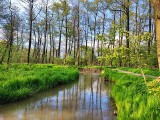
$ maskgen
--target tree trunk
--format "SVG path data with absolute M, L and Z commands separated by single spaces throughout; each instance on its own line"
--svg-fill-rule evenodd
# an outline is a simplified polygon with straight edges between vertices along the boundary
M 75 34 L 76 26 L 76 19 L 74 17 L 74 23 L 73 30 L 74 30 L 73 34 L 73 38 L 74 44 L 73 42 L 74 46 L 74 50 L 73 52 L 74 56 L 74 59 L 76 59 L 76 38 Z
M 126 8 L 127 21 L 126 32 L 126 42 L 127 54 L 127 58 L 128 56 L 127 61 L 128 66 L 130 66 L 130 53 L 129 46 L 130 48 L 129 43 L 129 35 L 130 27 L 129 23 L 130 19 L 129 12 L 129 6 L 130 0 L 127 0 L 127 1 L 126 5 L 127 3 Z
M 30 63 L 30 55 L 31 47 L 32 35 L 32 31 L 33 17 L 33 0 L 31 0 L 29 4 L 30 4 L 29 7 L 30 5 L 29 18 L 29 31 L 30 29 L 29 34 L 29 44 L 28 53 L 27 62 Z
M 152 27 L 151 29 L 152 25 L 151 27 L 152 23 L 151 14 L 152 16 L 151 11 L 152 11 L 151 6 L 151 0 L 149 0 L 149 27 L 150 39 L 148 41 L 148 54 L 150 54 L 150 52 L 151 40 L 152 36 L 151 38 L 151 31 Z
M 66 36 L 66 40 L 65 51 L 65 59 L 67 55 L 68 43 L 68 29 L 67 25 L 68 21 L 67 14 L 66 16 L 65 22 L 66 24 L 66 34 L 65 32 Z
M 106 34 L 105 33 L 105 24 L 106 16 L 104 11 L 103 16 L 103 22 L 102 35 Z M 101 40 L 101 56 L 103 56 L 103 42 L 105 41 Z
M 53 33 L 51 31 L 51 23 L 49 21 L 49 32 L 50 44 L 49 57 L 49 63 L 51 63 L 52 55 L 52 47 L 53 49 L 52 45 L 53 47 L 52 40 L 52 35 Z
M 54 26 L 52 24 L 52 32 L 51 37 L 52 35 L 51 39 L 52 37 L 52 64 L 54 64 L 54 60 L 55 52 L 55 45 L 54 34 L 53 36 L 54 29 L 53 31 L 54 27 L 53 29 Z
M 77 17 L 78 21 L 78 27 L 77 25 L 78 34 L 78 40 L 77 43 L 78 41 L 77 46 L 77 54 L 78 66 L 80 65 L 80 21 L 79 8 L 79 2 L 78 5 L 78 19 Z
M 60 31 L 59 36 L 59 40 L 58 53 L 58 57 L 60 57 L 61 47 L 61 41 L 62 31 L 63 19 L 62 17 L 62 20 L 59 24 L 59 29 Z
M 160 0 L 152 0 L 155 12 L 155 19 L 156 33 L 157 47 L 158 61 L 158 66 L 160 70 L 160 33 L 159 35 L 160 31 L 160 6 L 159 8 L 160 4 Z
M 48 14 L 47 16 L 48 9 L 47 8 L 48 6 L 46 4 L 46 8 L 45 12 L 46 16 L 45 21 L 45 27 L 44 40 L 44 44 L 42 56 L 42 63 L 46 62 L 45 61 L 45 59 L 47 59 L 46 55 L 47 57 L 46 50 L 47 38 L 48 24 Z M 47 2 L 47 4 L 48 4 L 48 3 Z
M 9 65 L 11 57 L 12 50 L 12 46 L 14 37 L 13 35 L 14 29 L 13 16 L 13 14 L 11 8 L 11 0 L 10 1 L 10 9 L 11 15 L 10 26 L 11 28 L 10 32 L 9 45 L 9 51 L 8 55 L 7 64 Z
M 93 65 L 95 51 L 95 47 L 96 35 L 96 30 L 97 26 L 96 28 L 97 24 L 97 12 L 96 15 L 94 19 L 95 20 L 94 23 L 95 21 L 94 26 L 94 38 L 92 50 L 92 62 L 91 62 Z

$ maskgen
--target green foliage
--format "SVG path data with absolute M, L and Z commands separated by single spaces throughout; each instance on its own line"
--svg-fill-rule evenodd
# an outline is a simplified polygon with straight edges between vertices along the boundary
M 65 64 L 70 65 L 74 65 L 75 61 L 73 57 L 68 55 L 65 60 Z
M 98 59 L 103 65 L 110 66 L 108 65 L 113 66 L 119 66 L 119 62 L 121 61 L 125 61 L 127 57 L 126 52 L 127 48 L 123 46 L 119 47 L 120 48 L 117 47 L 113 49 L 104 49 L 103 52 L 103 54 L 106 56 L 100 57 Z
M 106 42 L 106 34 L 102 33 L 103 34 L 97 34 L 96 39 L 101 41 Z
M 72 81 L 76 80 L 79 74 L 77 69 L 75 68 L 70 67 L 66 67 L 50 65 L 36 65 L 18 64 L 13 64 L 10 69 L 7 69 L 6 65 L 0 65 L 0 72 L 1 70 L 0 77 L 0 103 L 12 102 L 17 101 L 21 99 L 25 98 L 31 95 L 41 91 L 55 86 L 55 85 L 68 83 Z
M 104 73 L 108 78 L 109 80 L 114 81 L 115 81 L 115 84 L 112 91 L 112 95 L 115 100 L 118 111 L 118 114 L 117 119 L 120 120 L 159 120 L 160 116 L 159 112 L 160 108 L 159 106 L 160 102 L 160 96 L 159 91 L 157 94 L 153 94 L 156 92 L 149 92 L 151 91 L 147 88 L 148 84 L 154 80 L 148 79 L 147 80 L 147 87 L 143 80 L 143 79 L 144 78 L 126 74 L 124 73 L 120 73 L 114 70 L 106 69 Z
M 54 63 L 60 65 L 62 65 L 64 61 L 63 59 L 56 57 L 58 58 L 54 58 Z

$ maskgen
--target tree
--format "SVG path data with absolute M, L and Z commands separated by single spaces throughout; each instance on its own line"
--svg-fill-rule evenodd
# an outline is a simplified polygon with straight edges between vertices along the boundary
M 15 1 L 13 0 L 6 0 L 4 1 L 0 0 L 0 30 L 2 33 L 0 36 L 0 56 L 1 60 L 0 63 L 5 62 L 12 62 L 45 63 L 53 63 L 62 64 L 67 62 L 71 64 L 84 65 L 99 65 L 100 63 L 104 65 L 123 66 L 137 66 L 137 60 L 134 54 L 138 52 L 140 56 L 140 61 L 146 66 L 151 66 L 156 67 L 156 54 L 155 50 L 156 42 L 154 39 L 154 21 L 152 16 L 153 12 L 151 4 L 151 0 L 97 0 L 93 1 L 81 0 L 74 0 L 74 2 L 70 0 L 63 0 L 57 1 L 45 0 L 46 4 L 38 5 L 41 0 L 19 0 L 23 1 L 12 5 L 12 9 L 9 9 L 9 1 Z M 25 9 L 21 10 L 13 9 L 13 6 L 18 6 L 21 4 Z M 159 16 L 155 15 L 157 20 L 156 25 L 160 17 Z M 157 49 L 159 49 L 159 44 L 157 44 Z M 157 32 L 157 40 L 159 35 Z M 157 7 L 157 0 L 155 4 Z M 56 61 L 60 60 L 60 62 Z
M 151 0 L 149 0 L 149 30 L 150 36 L 151 36 L 151 32 L 152 22 L 152 17 L 151 19 L 152 15 L 152 11 Z M 148 54 L 150 54 L 150 52 L 151 50 L 150 51 L 151 47 L 150 49 L 151 45 L 151 41 L 152 37 L 151 37 L 150 38 L 148 42 Z
M 10 64 L 12 56 L 12 49 L 14 41 L 15 34 L 14 36 L 16 29 L 20 25 L 19 22 L 19 17 L 17 13 L 18 13 L 18 10 L 14 8 L 15 6 L 13 5 L 11 0 L 8 1 L 6 1 L 6 5 L 7 7 L 5 9 L 6 12 L 4 13 L 3 11 L 1 15 L 1 20 L 4 22 L 2 23 L 5 39 L 7 40 L 6 45 L 6 47 L 2 56 L 1 59 L 0 63 L 2 63 L 4 60 L 5 56 L 8 50 L 7 62 L 8 66 Z
M 35 2 L 38 0 L 20 0 L 23 2 L 27 5 L 27 8 L 26 9 L 28 13 L 29 18 L 28 22 L 29 20 L 29 37 L 28 42 L 29 40 L 28 49 L 27 62 L 30 63 L 30 57 L 31 51 L 32 37 L 33 27 L 33 23 L 36 18 L 40 12 L 42 10 L 40 9 L 36 16 L 34 13 L 34 8 Z
M 152 0 L 153 5 L 155 12 L 154 10 L 155 14 L 155 21 L 156 33 L 157 47 L 158 61 L 158 65 L 160 70 L 160 33 L 159 35 L 160 31 L 160 0 Z
M 47 41 L 48 27 L 48 0 L 46 1 L 45 10 L 45 20 L 44 18 L 45 24 L 44 37 L 44 43 L 42 57 L 42 63 L 46 63 L 45 62 L 47 63 L 47 52 L 46 54 L 47 47 L 46 49 L 47 45 L 46 47 Z

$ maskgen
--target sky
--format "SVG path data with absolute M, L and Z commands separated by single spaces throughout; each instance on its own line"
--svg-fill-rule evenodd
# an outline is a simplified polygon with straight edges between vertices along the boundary
M 22 2 L 20 1 L 22 0 L 12 0 L 12 2 L 17 4 Z M 59 2 L 61 0 L 49 0 L 50 4 L 51 3 L 54 1 L 55 2 Z M 41 0 L 37 0 L 38 2 L 43 1 Z M 44 1 L 46 1 L 46 0 L 42 0 Z M 19 5 L 19 7 L 20 7 L 20 6 Z

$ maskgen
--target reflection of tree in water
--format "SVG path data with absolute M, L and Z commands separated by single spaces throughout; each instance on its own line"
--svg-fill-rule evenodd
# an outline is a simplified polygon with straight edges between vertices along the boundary
M 113 114 L 113 110 L 109 108 L 109 104 L 113 104 L 112 103 L 108 96 L 110 93 L 110 87 L 109 83 L 105 83 L 103 79 L 98 76 L 100 75 L 89 74 L 83 75 L 83 73 L 80 77 L 79 81 L 76 82 L 72 84 L 57 87 L 57 88 L 38 95 L 33 98 L 30 100 L 22 102 L 20 106 L 15 109 L 10 110 L 10 114 L 16 118 L 20 113 L 22 117 L 23 115 L 23 119 L 35 119 L 62 119 L 67 120 L 65 119 L 73 120 L 84 119 L 88 120 L 92 119 L 99 120 L 108 119 L 112 120 L 112 118 L 114 118 Z M 6 112 L 3 112 L 3 114 L 8 114 L 7 110 Z

